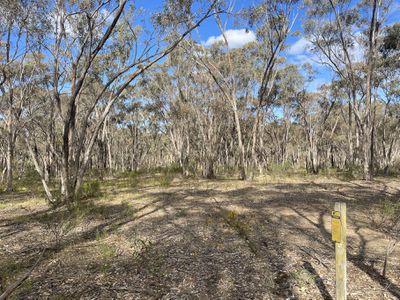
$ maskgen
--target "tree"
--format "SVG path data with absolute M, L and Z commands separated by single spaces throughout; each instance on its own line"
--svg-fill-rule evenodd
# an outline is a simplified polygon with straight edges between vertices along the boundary
M 260 69 L 258 81 L 258 88 L 254 122 L 252 127 L 251 148 L 251 155 L 254 169 L 257 164 L 257 158 L 256 151 L 257 139 L 261 110 L 266 106 L 272 104 L 272 97 L 271 97 L 278 71 L 278 65 L 280 61 L 279 56 L 281 52 L 285 47 L 285 41 L 289 34 L 297 15 L 294 15 L 295 5 L 297 1 L 281 1 L 264 1 L 259 6 L 249 9 L 246 13 L 250 25 L 258 25 L 257 30 L 258 42 L 256 51 L 252 54 L 257 57 L 254 60 L 254 67 Z
M 52 31 L 46 38 L 46 44 L 42 45 L 43 49 L 52 59 L 51 66 L 51 84 L 44 87 L 51 96 L 47 102 L 48 107 L 55 110 L 51 122 L 61 127 L 60 131 L 54 130 L 55 138 L 53 138 L 46 131 L 40 141 L 45 141 L 60 166 L 60 189 L 61 199 L 57 199 L 52 195 L 44 176 L 42 155 L 36 145 L 37 141 L 32 133 L 33 128 L 25 131 L 26 143 L 32 160 L 38 173 L 40 174 L 47 196 L 52 203 L 58 202 L 69 203 L 78 197 L 80 189 L 93 147 L 111 109 L 116 102 L 124 99 L 124 92 L 141 74 L 172 52 L 185 37 L 204 20 L 213 14 L 217 1 L 205 5 L 204 11 L 198 9 L 197 14 L 190 14 L 191 1 L 182 1 L 176 6 L 170 1 L 166 2 L 164 11 L 153 16 L 154 26 L 158 36 L 155 40 L 152 35 L 140 36 L 139 24 L 135 24 L 133 7 L 128 7 L 127 0 L 122 0 L 115 4 L 109 1 L 93 2 L 75 1 L 71 3 L 59 1 L 51 10 L 54 15 Z M 174 36 L 169 35 L 169 29 L 174 26 L 182 29 L 182 33 Z M 31 122 L 31 126 L 39 126 Z
M 0 4 L 0 9 L 2 13 L 0 17 L 0 35 L 1 33 L 0 48 L 0 116 L 3 120 L 5 124 L 3 130 L 6 137 L 7 148 L 6 153 L 6 191 L 12 191 L 13 187 L 13 170 L 16 140 L 20 129 L 20 122 L 25 106 L 33 87 L 36 84 L 38 68 L 42 65 L 35 65 L 35 48 L 39 40 L 45 22 L 43 9 L 45 4 L 41 1 L 23 3 L 19 1 L 5 1 Z
M 373 114 L 375 102 L 372 97 L 376 88 L 373 81 L 380 29 L 379 22 L 386 10 L 384 2 L 373 1 L 367 4 L 361 3 L 354 7 L 349 5 L 349 1 L 338 2 L 331 0 L 327 3 L 312 1 L 308 2 L 309 9 L 308 11 L 309 19 L 306 25 L 306 33 L 313 45 L 313 51 L 319 55 L 322 64 L 329 66 L 338 78 L 346 82 L 348 100 L 348 123 L 350 128 L 348 132 L 349 158 L 349 163 L 354 163 L 353 133 L 353 116 L 356 123 L 357 136 L 361 134 L 364 176 L 367 181 L 372 178 L 373 136 L 374 125 Z M 356 51 L 356 49 L 365 49 L 365 55 L 360 58 Z M 363 28 L 364 23 L 367 27 Z

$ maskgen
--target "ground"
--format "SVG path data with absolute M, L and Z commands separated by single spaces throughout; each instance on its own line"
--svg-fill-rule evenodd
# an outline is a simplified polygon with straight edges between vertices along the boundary
M 28 270 L 39 258 L 39 262 L 29 278 L 13 295 L 13 299 L 334 299 L 334 245 L 330 233 L 330 214 L 336 201 L 347 202 L 348 216 L 348 299 L 398 299 L 400 295 L 400 247 L 396 248 L 390 258 L 386 279 L 381 275 L 385 250 L 388 242 L 387 236 L 372 227 L 378 217 L 377 210 L 385 200 L 400 198 L 400 179 L 377 179 L 371 183 L 317 177 L 277 179 L 270 177 L 251 181 L 223 180 L 174 179 L 172 183 L 144 176 L 137 178 L 108 179 L 101 183 L 101 196 L 84 200 L 71 213 L 60 208 L 53 212 L 38 191 L 20 191 L 13 194 L 0 194 L 0 270 L 4 286 Z

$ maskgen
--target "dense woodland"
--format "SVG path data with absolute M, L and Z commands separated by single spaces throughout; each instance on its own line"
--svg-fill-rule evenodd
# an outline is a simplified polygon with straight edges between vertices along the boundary
M 25 176 L 39 176 L 50 203 L 67 203 L 76 199 L 86 177 L 101 178 L 122 172 L 167 168 L 178 170 L 184 176 L 200 176 L 211 179 L 222 174 L 236 174 L 242 181 L 278 169 L 285 171 L 302 170 L 314 174 L 328 170 L 343 170 L 370 180 L 374 175 L 390 175 L 400 172 L 400 23 L 385 21 L 395 3 L 391 1 L 295 1 L 285 0 L 263 1 L 251 7 L 239 10 L 225 1 L 164 1 L 157 12 L 148 13 L 135 5 L 135 1 L 87 0 L 56 1 L 3 0 L 0 4 L 0 156 L 1 180 L 5 190 L 12 191 L 15 180 Z M 292 64 L 285 58 L 288 37 L 303 35 L 313 56 L 313 62 Z M 220 30 L 221 38 L 210 46 L 197 40 L 194 34 L 203 21 L 214 21 Z M 230 47 L 226 33 L 232 24 L 256 35 L 256 40 L 238 48 Z M 332 80 L 314 89 L 309 87 L 321 74 L 315 71 L 313 64 L 322 64 L 332 75 Z M 292 29 L 297 17 L 303 19 L 303 34 Z
M 400 299 L 400 81 L 400 0 L 162 0 L 0 0 L 0 299 L 335 299 L 381 299 Z

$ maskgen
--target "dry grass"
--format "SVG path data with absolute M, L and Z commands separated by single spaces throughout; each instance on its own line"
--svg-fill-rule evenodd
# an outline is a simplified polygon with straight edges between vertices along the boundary
M 377 210 L 386 199 L 399 199 L 400 180 L 394 179 L 380 179 L 368 184 L 361 181 L 346 182 L 331 178 L 265 177 L 252 181 L 222 180 L 185 180 L 168 178 L 168 185 L 159 177 L 142 176 L 138 179 L 122 178 L 105 181 L 101 185 L 101 196 L 84 200 L 72 213 L 63 210 L 51 211 L 43 199 L 33 193 L 0 194 L 0 268 L 4 283 L 9 283 L 32 264 L 38 252 L 44 247 L 48 249 L 44 259 L 28 281 L 14 294 L 15 299 L 169 299 L 173 298 L 228 299 L 332 299 L 334 295 L 334 258 L 333 245 L 330 239 L 330 213 L 335 201 L 344 201 L 348 204 L 349 236 L 348 290 L 350 299 L 397 299 L 400 282 L 400 252 L 398 247 L 391 257 L 387 278 L 380 276 L 387 237 L 371 227 Z

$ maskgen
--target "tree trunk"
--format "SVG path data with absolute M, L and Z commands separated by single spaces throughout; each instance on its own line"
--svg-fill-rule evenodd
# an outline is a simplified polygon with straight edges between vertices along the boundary
M 368 131 L 369 128 L 365 128 L 366 133 L 365 131 L 363 134 L 364 138 L 363 149 L 364 158 L 363 156 L 363 162 L 364 180 L 372 180 L 372 176 L 371 151 L 371 144 L 372 142 L 371 135 Z
M 375 66 L 375 50 L 376 46 L 377 26 L 377 15 L 378 5 L 377 0 L 373 0 L 372 3 L 372 15 L 370 25 L 369 33 L 368 56 L 367 65 L 366 100 L 365 115 L 363 127 L 364 145 L 363 144 L 364 152 L 364 180 L 372 180 L 373 165 L 371 159 L 372 159 L 373 141 L 372 136 L 374 123 L 373 125 L 372 114 L 373 109 L 372 106 L 372 100 L 373 78 L 373 73 Z
M 204 177 L 208 179 L 215 179 L 214 164 L 214 160 L 212 159 L 214 158 L 208 157 L 205 164 L 204 171 Z
M 256 145 L 258 128 L 260 116 L 260 105 L 257 106 L 256 114 L 252 130 L 252 142 L 251 149 L 252 167 L 252 171 L 251 169 L 252 174 L 251 177 L 254 177 L 254 174 L 257 164 Z
M 241 180 L 245 180 L 246 178 L 245 154 L 245 149 L 243 144 L 241 128 L 240 122 L 235 99 L 234 101 L 234 115 L 236 127 L 237 136 L 239 149 L 239 156 L 240 154 L 239 161 L 239 179 Z
M 12 131 L 12 126 L 10 123 L 9 128 L 7 145 L 6 162 L 7 171 L 6 176 L 6 191 L 10 193 L 13 189 L 13 173 L 14 143 L 14 139 Z

